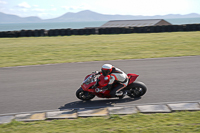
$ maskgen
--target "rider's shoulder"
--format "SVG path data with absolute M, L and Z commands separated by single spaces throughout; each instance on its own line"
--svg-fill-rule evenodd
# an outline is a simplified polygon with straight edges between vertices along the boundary
M 123 71 L 118 68 L 114 67 L 116 68 L 113 68 L 113 69 L 111 73 L 111 74 L 118 73 L 123 73 Z

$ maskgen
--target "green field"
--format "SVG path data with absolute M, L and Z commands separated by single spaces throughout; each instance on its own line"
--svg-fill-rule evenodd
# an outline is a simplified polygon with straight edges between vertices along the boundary
M 78 36 L 40 37 L 16 38 L 0 38 L 0 67 L 21 66 L 28 65 L 49 64 L 56 63 L 79 62 L 89 61 L 112 60 L 126 59 L 149 58 L 184 56 L 200 55 L 200 31 L 196 32 L 184 32 L 162 33 L 139 34 L 101 35 Z M 105 117 L 80 118 L 73 120 L 55 120 L 49 121 L 27 122 L 21 122 L 13 121 L 8 124 L 4 124 L 0 125 L 0 133 L 68 133 L 66 132 L 75 133 L 135 133 L 133 132 L 142 133 L 200 133 L 200 111 L 194 112 L 178 112 L 166 114 L 141 114 L 141 113 L 123 116 L 113 115 Z
M 91 61 L 110 60 L 129 59 L 146 58 L 169 57 L 179 56 L 183 56 L 200 55 L 200 32 L 199 31 L 195 32 L 181 32 L 163 33 L 125 34 L 99 35 L 66 36 L 50 37 L 33 37 L 11 38 L 0 38 L 0 67 L 21 66 L 27 65 L 50 64 L 56 63 L 79 62 Z
M 8 124 L 0 125 L 0 133 L 200 133 L 200 110 L 195 112 L 178 112 L 166 114 L 141 114 L 141 113 L 129 115 L 122 116 L 116 115 L 112 115 L 109 117 L 98 117 L 84 118 L 80 118 L 73 120 L 66 120 L 68 119 L 60 120 L 45 121 L 31 122 L 18 122 L 14 121 Z

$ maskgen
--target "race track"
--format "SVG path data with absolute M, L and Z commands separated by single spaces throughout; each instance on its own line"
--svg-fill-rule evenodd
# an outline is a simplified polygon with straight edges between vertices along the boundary
M 171 57 L 167 58 L 145 59 L 122 60 L 112 61 L 101 61 L 78 63 L 71 63 L 48 65 L 29 66 L 21 67 L 16 67 L 0 68 L 0 114 L 35 111 L 74 108 L 79 108 L 103 106 L 111 106 L 140 104 L 168 102 L 185 101 L 200 101 L 200 56 L 188 56 L 186 57 Z M 76 90 L 79 88 L 85 76 L 89 73 L 96 70 L 100 70 L 100 67 L 105 63 L 110 63 L 128 73 L 135 73 L 140 75 L 137 80 L 143 82 L 147 85 L 148 89 L 147 93 L 140 99 L 131 99 L 127 97 L 121 100 L 115 99 L 106 99 L 96 98 L 89 102 L 83 102 L 77 99 L 75 95 Z

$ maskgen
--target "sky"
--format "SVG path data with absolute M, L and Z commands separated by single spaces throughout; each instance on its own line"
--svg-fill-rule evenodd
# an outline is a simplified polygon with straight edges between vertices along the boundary
M 0 12 L 4 12 L 2 13 L 17 15 L 21 17 L 36 16 L 40 17 L 42 19 L 47 19 L 59 17 L 68 12 L 73 12 L 75 13 L 84 10 L 90 10 L 98 13 L 105 14 L 109 14 L 113 15 L 117 14 L 124 15 L 138 15 L 149 16 L 158 15 L 177 14 L 181 14 L 183 15 L 191 13 L 196 13 L 200 14 L 200 0 L 0 0 Z

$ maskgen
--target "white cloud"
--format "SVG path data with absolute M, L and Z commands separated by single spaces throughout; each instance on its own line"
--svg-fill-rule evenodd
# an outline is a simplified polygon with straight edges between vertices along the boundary
M 57 8 L 53 8 L 50 10 L 55 11 L 57 10 Z
M 73 10 L 78 8 L 74 6 L 73 6 L 63 6 L 61 7 L 67 10 Z
M 83 10 L 91 8 L 90 7 L 90 6 L 86 4 L 82 4 L 78 6 L 62 6 L 62 8 L 64 8 L 66 10 Z
M 36 8 L 32 10 L 35 11 L 44 12 L 46 10 L 44 9 Z
M 27 2 L 23 2 L 19 4 L 18 3 L 18 7 L 25 8 L 31 8 L 31 7 Z
M 5 1 L 0 0 L 0 4 L 7 4 L 7 2 Z
M 39 5 L 33 5 L 33 7 L 39 7 Z

